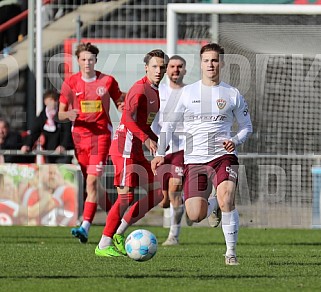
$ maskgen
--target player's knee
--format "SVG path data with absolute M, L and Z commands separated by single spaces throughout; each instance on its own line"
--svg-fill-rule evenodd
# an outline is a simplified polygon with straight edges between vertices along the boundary
M 169 208 L 170 207 L 170 203 L 168 199 L 167 201 L 164 197 L 163 199 L 159 204 L 158 203 L 159 207 L 164 208 Z
M 202 221 L 204 218 L 205 220 L 206 215 L 201 212 L 188 212 L 188 210 L 186 210 L 188 216 L 190 220 L 194 222 L 194 223 L 198 223 Z

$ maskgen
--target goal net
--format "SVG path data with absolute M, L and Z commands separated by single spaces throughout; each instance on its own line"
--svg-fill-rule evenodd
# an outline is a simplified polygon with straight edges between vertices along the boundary
M 265 227 L 307 228 L 320 226 L 319 218 L 313 218 L 313 214 L 320 211 L 319 194 L 313 195 L 313 186 L 312 167 L 320 164 L 321 144 L 320 132 L 321 128 L 321 50 L 321 6 L 315 5 L 256 5 L 244 4 L 240 5 L 230 4 L 169 4 L 167 12 L 167 52 L 171 55 L 177 52 L 177 41 L 181 38 L 198 38 L 200 42 L 217 41 L 225 48 L 225 64 L 221 73 L 222 79 L 239 89 L 248 102 L 255 132 L 240 149 L 240 174 L 236 201 L 240 215 L 242 226 Z M 187 13 L 207 19 L 207 23 L 202 26 L 196 22 L 184 23 Z M 195 57 L 195 62 L 200 62 L 198 53 Z

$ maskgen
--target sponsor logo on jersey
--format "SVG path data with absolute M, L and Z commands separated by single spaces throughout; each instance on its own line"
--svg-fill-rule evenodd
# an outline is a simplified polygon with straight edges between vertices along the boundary
M 224 121 L 227 117 L 224 115 L 191 115 L 186 117 L 186 121 L 190 121 L 189 122 L 196 120 L 207 121 Z
M 87 100 L 89 101 L 81 101 L 81 111 L 84 113 L 97 113 L 102 111 L 102 104 L 101 100 L 97 100 L 93 101 Z
M 223 109 L 226 105 L 226 101 L 223 99 L 221 98 L 216 101 L 216 102 L 219 109 Z
M 192 103 L 201 103 L 201 100 L 192 100 Z
M 105 91 L 107 91 L 105 87 L 101 86 L 99 86 L 98 88 L 97 86 L 96 93 L 97 95 L 101 97 L 107 92 Z

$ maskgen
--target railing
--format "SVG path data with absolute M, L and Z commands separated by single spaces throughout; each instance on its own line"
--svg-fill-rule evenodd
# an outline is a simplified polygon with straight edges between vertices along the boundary
M 20 22 L 26 18 L 27 18 L 29 10 L 27 10 L 29 9 L 25 10 L 18 15 L 14 17 L 6 22 L 0 25 L 0 33 L 5 31 L 14 25 Z M 53 2 L 53 0 L 43 0 L 43 5 L 48 4 Z

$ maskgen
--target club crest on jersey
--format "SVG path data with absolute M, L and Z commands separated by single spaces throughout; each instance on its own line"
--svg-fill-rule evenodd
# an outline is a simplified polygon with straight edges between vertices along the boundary
M 98 87 L 96 90 L 96 94 L 101 97 L 106 93 L 106 88 L 102 86 Z
M 219 109 L 223 109 L 226 105 L 226 101 L 223 99 L 221 98 L 216 101 L 216 102 Z

